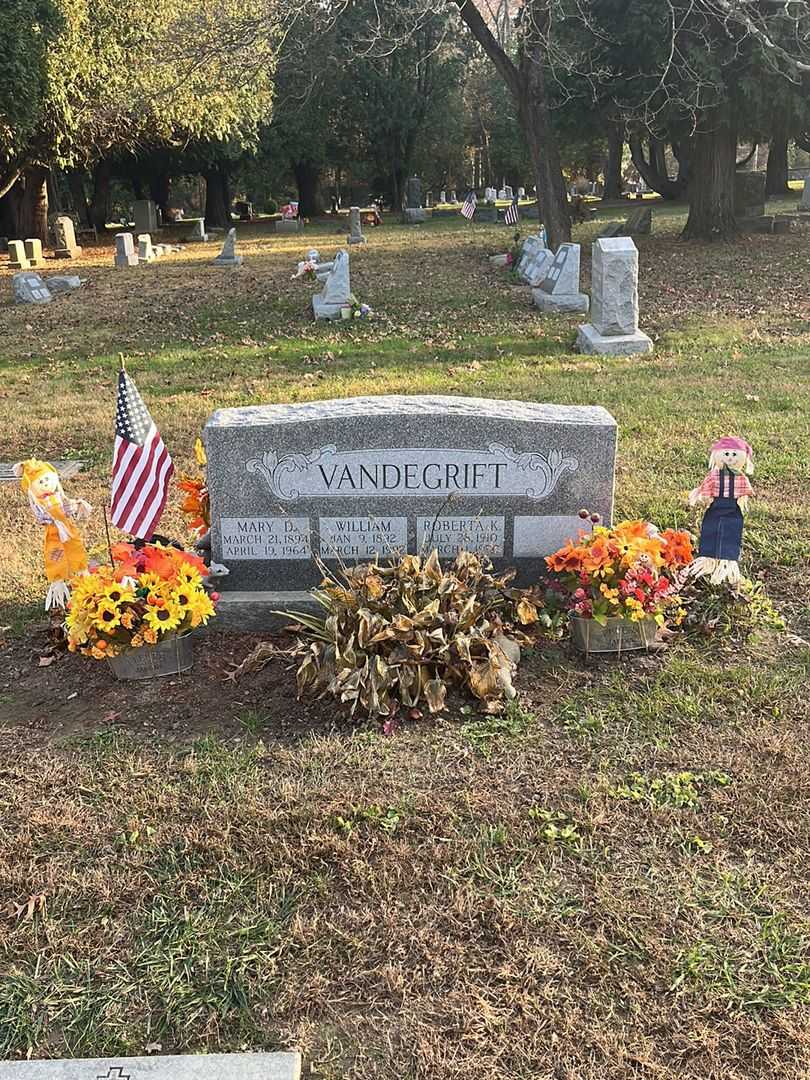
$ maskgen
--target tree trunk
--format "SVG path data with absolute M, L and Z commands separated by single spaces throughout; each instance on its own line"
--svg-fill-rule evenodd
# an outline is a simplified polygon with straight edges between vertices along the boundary
M 232 225 L 227 176 L 226 171 L 220 167 L 215 167 L 207 170 L 204 174 L 206 182 L 206 195 L 204 216 L 206 227 L 230 230 Z
M 90 212 L 87 201 L 85 187 L 85 174 L 79 170 L 69 170 L 67 177 L 72 203 L 82 225 L 89 228 L 91 224 Z
M 325 212 L 321 191 L 321 169 L 309 160 L 294 162 L 293 167 L 299 199 L 299 215 L 303 217 L 313 217 L 322 216 Z
M 90 217 L 91 223 L 102 235 L 110 216 L 111 210 L 111 166 L 108 161 L 102 159 L 93 169 L 93 192 L 90 207 Z
M 608 152 L 604 172 L 605 185 L 603 195 L 603 199 L 619 199 L 622 194 L 622 162 L 624 143 L 624 124 L 617 122 L 608 123 Z
M 684 193 L 683 185 L 680 180 L 673 181 L 668 178 L 665 171 L 661 172 L 655 165 L 656 156 L 660 160 L 659 148 L 655 146 L 656 140 L 650 139 L 651 147 L 651 161 L 645 157 L 642 139 L 638 134 L 630 134 L 629 143 L 633 164 L 647 185 L 667 200 L 674 200 L 680 198 Z
M 169 221 L 168 212 L 168 206 L 170 195 L 170 179 L 168 173 L 162 173 L 151 176 L 149 182 L 150 198 L 161 211 L 163 222 Z
M 766 175 L 766 195 L 773 196 L 788 194 L 790 190 L 788 183 L 788 138 L 780 132 L 774 134 L 770 141 Z
M 23 196 L 21 184 L 17 181 L 4 196 L 0 197 L 0 235 L 10 240 L 21 238 L 18 232 L 19 208 Z
M 46 245 L 48 241 L 48 207 L 47 170 L 40 166 L 29 166 L 25 171 L 23 179 L 24 185 L 23 196 L 18 208 L 18 217 L 17 234 L 20 239 L 38 238 Z
M 520 125 L 530 151 L 537 188 L 538 205 L 550 247 L 554 250 L 562 243 L 570 240 L 571 226 L 564 180 L 562 174 L 557 136 L 552 124 L 545 72 L 544 36 L 548 28 L 549 16 L 547 0 L 526 0 L 523 21 L 526 29 L 521 37 L 519 63 L 515 65 L 490 30 L 477 7 L 469 0 L 454 0 L 462 20 L 494 64 L 516 104 Z
M 734 182 L 737 146 L 737 126 L 728 115 L 716 113 L 705 118 L 703 129 L 694 135 L 691 166 L 690 207 L 689 216 L 683 232 L 683 238 L 705 240 L 732 239 L 738 234 L 734 208 Z
M 571 223 L 565 182 L 563 177 L 557 137 L 553 127 L 545 77 L 545 70 L 541 45 L 536 43 L 524 53 L 519 68 L 522 86 L 517 100 L 518 116 L 527 140 L 536 179 L 539 212 L 546 232 L 548 246 L 555 252 L 562 243 L 571 241 Z

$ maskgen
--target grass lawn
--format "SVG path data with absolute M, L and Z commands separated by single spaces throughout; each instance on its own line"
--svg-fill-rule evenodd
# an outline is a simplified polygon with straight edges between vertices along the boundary
M 296 261 L 311 243 L 330 256 L 346 227 L 311 226 L 303 237 L 276 237 L 265 223 L 239 229 L 242 269 L 210 267 L 217 245 L 194 246 L 138 271 L 114 271 L 110 247 L 87 249 L 76 268 L 89 284 L 46 307 L 13 306 L 8 270 L 0 270 L 0 459 L 80 457 L 89 470 L 66 487 L 100 507 L 107 492 L 118 355 L 122 354 L 180 468 L 191 467 L 193 441 L 214 407 L 361 394 L 434 392 L 606 406 L 619 422 L 616 516 L 647 516 L 662 526 L 695 526 L 684 493 L 704 476 L 707 445 L 721 434 L 741 433 L 755 447 L 755 499 L 745 530 L 744 562 L 785 616 L 788 632 L 757 632 L 744 647 L 677 641 L 661 655 L 584 664 L 560 644 L 534 652 L 520 668 L 518 701 L 503 716 L 484 717 L 458 698 L 443 719 L 408 724 L 386 737 L 376 726 L 351 730 L 328 705 L 296 705 L 292 665 L 281 656 L 260 674 L 233 683 L 223 676 L 254 642 L 215 634 L 201 644 L 193 676 L 158 684 L 113 685 L 103 666 L 65 655 L 43 667 L 41 536 L 15 484 L 0 489 L 0 1057 L 82 1056 L 300 1047 L 312 1076 L 328 1080 L 682 1080 L 805 1079 L 810 1073 L 810 761 L 808 753 L 810 398 L 810 232 L 743 238 L 732 246 L 682 244 L 683 207 L 655 206 L 654 236 L 639 238 L 641 323 L 657 346 L 649 358 L 581 357 L 571 351 L 577 317 L 546 317 L 484 255 L 506 248 L 511 230 L 447 220 L 411 229 L 387 224 L 351 253 L 353 290 L 378 313 L 369 324 L 315 325 L 308 316 L 311 285 L 289 280 Z M 101 551 L 104 528 L 96 512 L 86 538 Z M 603 221 L 574 230 L 586 246 Z M 180 518 L 171 510 L 164 523 L 180 535 Z

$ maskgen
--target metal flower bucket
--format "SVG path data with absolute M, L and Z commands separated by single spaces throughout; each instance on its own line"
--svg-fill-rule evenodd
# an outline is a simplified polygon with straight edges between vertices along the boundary
M 646 618 L 636 622 L 616 617 L 608 618 L 604 626 L 592 619 L 571 616 L 570 621 L 571 636 L 574 646 L 586 655 L 593 653 L 615 653 L 619 655 L 624 652 L 642 650 L 648 650 L 654 644 L 657 628 L 657 624 L 653 618 Z
M 141 647 L 124 649 L 118 656 L 108 658 L 108 662 L 116 678 L 120 680 L 137 680 L 174 675 L 189 670 L 193 663 L 193 646 L 191 634 L 167 636 L 154 645 L 145 645 Z

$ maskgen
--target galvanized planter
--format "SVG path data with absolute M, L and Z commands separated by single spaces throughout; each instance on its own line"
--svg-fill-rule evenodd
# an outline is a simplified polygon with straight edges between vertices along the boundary
M 193 646 L 191 633 L 182 636 L 172 635 L 165 637 L 158 644 L 126 649 L 116 656 L 108 659 L 109 665 L 118 680 L 137 680 L 174 675 L 190 669 L 193 663 Z
M 571 639 L 576 649 L 588 655 L 592 653 L 603 654 L 619 654 L 630 651 L 647 650 L 654 644 L 658 624 L 650 617 L 636 622 L 616 617 L 607 619 L 606 625 L 602 626 L 594 620 L 570 616 Z

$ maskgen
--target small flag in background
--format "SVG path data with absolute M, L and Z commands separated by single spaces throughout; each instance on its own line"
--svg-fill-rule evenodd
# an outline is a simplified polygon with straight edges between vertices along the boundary
M 516 194 L 512 200 L 511 204 L 505 212 L 504 221 L 506 225 L 516 225 L 520 222 L 518 203 L 518 197 Z
M 461 209 L 460 213 L 468 220 L 472 220 L 477 206 L 477 200 L 475 192 L 471 190 L 467 195 Z
M 150 539 L 161 517 L 166 501 L 169 481 L 174 471 L 172 460 L 135 385 L 123 368 L 119 374 L 115 429 L 111 502 L 111 520 L 116 527 L 140 539 Z

